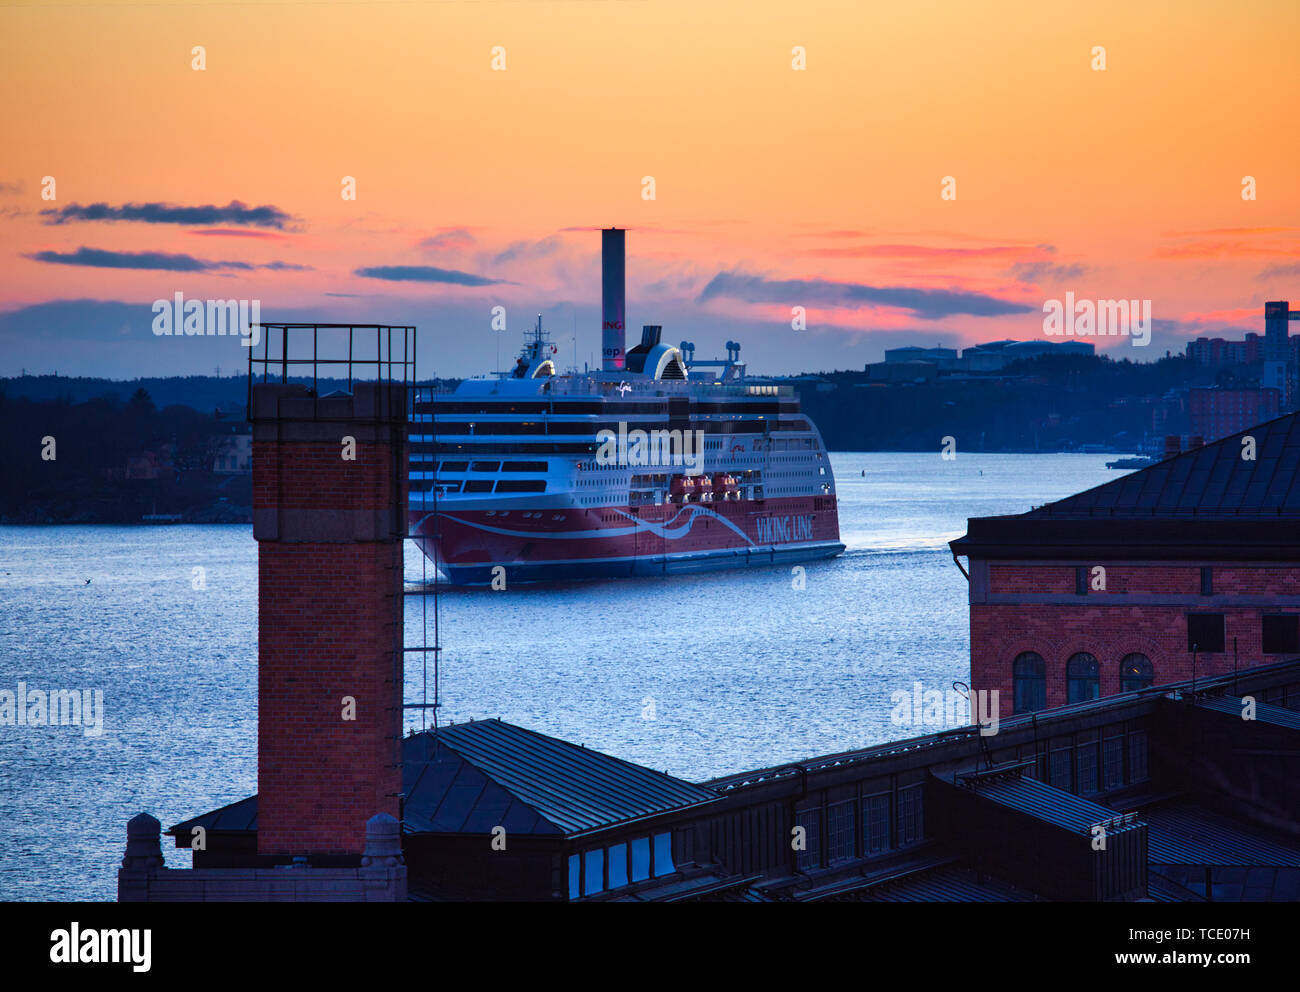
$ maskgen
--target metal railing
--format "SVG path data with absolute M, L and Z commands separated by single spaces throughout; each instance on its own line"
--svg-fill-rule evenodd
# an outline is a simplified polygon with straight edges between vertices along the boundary
M 248 350 L 248 408 L 251 412 L 252 386 L 257 383 L 311 382 L 312 396 L 319 396 L 320 379 L 345 380 L 347 391 L 351 393 L 355 381 L 374 381 L 394 385 L 414 385 L 416 369 L 416 327 L 408 325 L 398 325 L 262 322 L 261 354 L 255 345 Z M 327 369 L 334 369 L 343 374 L 321 374 Z

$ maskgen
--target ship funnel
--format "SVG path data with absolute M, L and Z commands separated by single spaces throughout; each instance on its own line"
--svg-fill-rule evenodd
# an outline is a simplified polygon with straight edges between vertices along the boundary
M 625 230 L 616 228 L 602 229 L 602 368 L 606 371 L 622 371 L 625 366 Z

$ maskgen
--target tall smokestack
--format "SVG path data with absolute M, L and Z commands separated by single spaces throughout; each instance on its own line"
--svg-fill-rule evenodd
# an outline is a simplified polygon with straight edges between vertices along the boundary
M 602 230 L 602 368 L 606 371 L 622 371 L 625 366 L 625 233 L 623 229 L 611 228 Z

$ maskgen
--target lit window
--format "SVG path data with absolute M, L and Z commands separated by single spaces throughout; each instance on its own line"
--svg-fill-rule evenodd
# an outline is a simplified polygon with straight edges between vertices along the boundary
M 568 859 L 569 879 L 569 899 L 577 899 L 580 895 L 580 877 L 581 863 L 579 854 L 571 854 Z
M 1120 663 L 1120 677 L 1121 691 L 1125 692 L 1138 690 L 1153 685 L 1154 677 L 1152 662 L 1145 655 L 1138 653 L 1132 653 L 1125 656 Z
M 675 869 L 672 858 L 671 833 L 663 833 L 654 836 L 654 874 L 656 878 L 673 873 Z
M 600 891 L 603 886 L 603 857 L 604 853 L 602 849 L 585 852 L 585 876 L 583 890 L 583 895 L 589 895 Z
M 636 882 L 645 880 L 650 877 L 650 843 L 649 838 L 636 838 L 631 843 L 631 881 Z
M 609 878 L 609 888 L 613 889 L 628 885 L 628 858 L 627 843 L 612 845 L 608 850 Z

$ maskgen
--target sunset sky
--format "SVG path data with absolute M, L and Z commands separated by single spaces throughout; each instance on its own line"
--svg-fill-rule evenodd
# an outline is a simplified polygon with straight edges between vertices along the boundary
M 1300 3 L 1274 2 L 903 3 L 628 0 L 417 2 L 0 5 L 0 245 L 0 370 L 114 376 L 232 371 L 246 356 L 235 340 L 154 337 L 150 302 L 173 297 L 261 299 L 262 318 L 411 323 L 420 326 L 420 376 L 483 374 L 516 351 L 523 331 L 540 312 L 567 362 L 599 361 L 599 227 L 628 227 L 628 323 L 663 323 L 666 341 L 691 340 L 706 358 L 737 338 L 754 373 L 860 368 L 891 346 L 1042 338 L 1043 301 L 1060 297 L 1150 299 L 1157 329 L 1150 348 L 1103 338 L 1113 355 L 1149 361 L 1197 336 L 1262 332 L 1265 299 L 1300 299 Z M 491 307 L 506 306 L 508 331 L 491 331 Z M 790 329 L 793 306 L 807 308 L 807 330 Z M 356 178 L 356 200 L 342 199 L 343 176 Z M 1244 176 L 1255 178 L 1257 199 L 1242 199 Z M 55 178 L 56 200 L 41 199 L 45 176 Z M 956 199 L 940 198 L 945 176 L 955 178 Z M 791 68 L 795 45 L 806 51 L 806 70 Z M 194 45 L 205 48 L 206 69 L 193 69 Z M 1094 46 L 1105 46 L 1105 71 L 1094 70 Z M 645 176 L 654 177 L 655 200 L 642 198 Z

